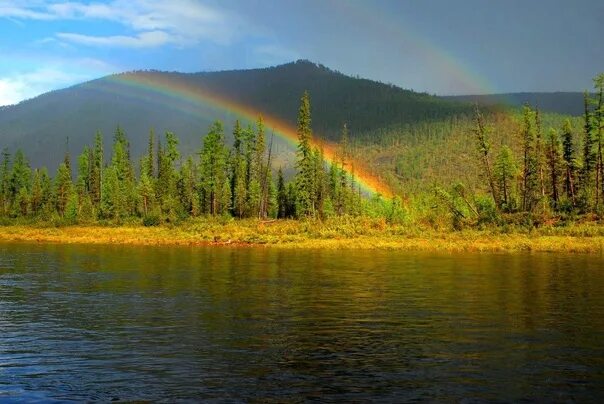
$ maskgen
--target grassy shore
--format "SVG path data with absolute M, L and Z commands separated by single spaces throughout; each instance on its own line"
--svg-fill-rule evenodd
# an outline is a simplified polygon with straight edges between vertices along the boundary
M 53 226 L 42 224 L 11 224 L 0 227 L 0 241 L 99 244 L 162 245 L 191 245 L 256 246 L 284 248 L 365 249 L 386 249 L 457 252 L 462 251 L 524 251 L 604 253 L 604 226 L 593 223 L 573 224 L 562 227 L 544 227 L 530 230 L 493 228 L 488 230 L 439 231 L 434 229 L 421 229 L 415 226 L 390 225 L 381 220 L 363 219 L 336 220 L 323 222 L 283 220 L 275 221 L 203 219 L 197 219 L 184 222 L 175 226 L 164 225 L 155 227 L 146 227 L 137 224 L 107 225 L 93 224 L 89 225 Z

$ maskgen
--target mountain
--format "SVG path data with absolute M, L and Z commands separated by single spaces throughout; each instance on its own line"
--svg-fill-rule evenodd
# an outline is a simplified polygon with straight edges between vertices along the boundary
M 486 106 L 504 105 L 515 107 L 519 107 L 527 103 L 538 108 L 543 111 L 576 116 L 583 114 L 583 93 L 579 92 L 553 92 L 549 93 L 539 92 L 523 92 L 519 93 L 509 93 L 485 95 L 474 95 L 452 96 L 442 97 L 445 99 L 464 102 Z
M 67 149 L 73 154 L 79 153 L 86 144 L 90 144 L 96 131 L 100 130 L 104 135 L 106 150 L 110 146 L 112 134 L 118 124 L 124 129 L 131 142 L 132 155 L 136 158 L 144 152 L 150 127 L 159 135 L 168 130 L 173 131 L 180 138 L 180 147 L 184 154 L 194 153 L 201 145 L 201 138 L 213 120 L 219 119 L 225 122 L 227 134 L 237 116 L 213 102 L 195 103 L 175 91 L 158 91 L 154 83 L 161 83 L 162 88 L 195 89 L 217 95 L 224 101 L 235 102 L 257 112 L 279 118 L 295 126 L 300 97 L 305 90 L 309 91 L 312 101 L 313 127 L 316 135 L 329 139 L 337 139 L 343 123 L 347 123 L 352 135 L 363 133 L 390 126 L 434 120 L 471 112 L 471 105 L 405 89 L 375 81 L 347 76 L 317 64 L 306 61 L 299 61 L 270 68 L 188 74 L 171 72 L 141 71 L 109 76 L 61 90 L 51 92 L 13 106 L 0 108 L 0 147 L 7 147 L 12 151 L 20 148 L 25 151 L 34 167 L 45 165 L 54 170 Z M 129 85 L 141 81 L 149 85 Z

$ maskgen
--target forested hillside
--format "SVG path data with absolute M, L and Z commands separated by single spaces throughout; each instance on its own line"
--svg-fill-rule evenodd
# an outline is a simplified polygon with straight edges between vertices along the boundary
M 189 74 L 161 72 L 135 72 L 102 78 L 66 89 L 49 93 L 13 106 L 0 109 L 0 145 L 14 151 L 19 148 L 27 150 L 32 165 L 56 168 L 58 159 L 68 148 L 66 142 L 69 138 L 69 149 L 76 151 L 84 147 L 97 130 L 105 134 L 107 140 L 118 124 L 129 137 L 133 156 L 143 153 L 150 128 L 161 134 L 168 130 L 178 135 L 183 152 L 188 154 L 196 149 L 211 123 L 217 119 L 226 123 L 226 133 L 232 133 L 232 123 L 238 117 L 227 110 L 204 104 L 193 103 L 189 100 L 168 94 L 125 84 L 134 76 L 144 76 L 147 82 L 160 81 L 169 88 L 172 84 L 187 88 L 198 88 L 249 107 L 259 112 L 274 116 L 294 125 L 300 94 L 307 90 L 313 97 L 313 128 L 316 136 L 336 140 L 342 125 L 346 121 L 352 136 L 390 126 L 443 119 L 454 115 L 471 113 L 471 106 L 365 79 L 350 77 L 308 61 L 299 61 L 279 66 L 262 69 Z M 229 134 L 226 142 L 233 141 Z
M 31 169 L 27 156 L 20 150 L 13 155 L 4 150 L 0 167 L 0 217 L 68 223 L 103 221 L 114 223 L 141 219 L 145 225 L 181 222 L 192 217 L 204 216 L 270 219 L 279 218 L 310 218 L 314 219 L 368 217 L 432 228 L 453 228 L 518 225 L 525 229 L 550 222 L 599 219 L 604 211 L 604 77 L 604 73 L 595 79 L 596 97 L 585 96 L 583 117 L 577 118 L 545 113 L 528 105 L 519 113 L 515 111 L 485 112 L 476 107 L 472 119 L 462 114 L 439 121 L 405 124 L 351 139 L 346 124 L 341 127 L 339 145 L 325 154 L 324 144 L 314 139 L 311 101 L 308 92 L 303 93 L 297 115 L 297 151 L 290 165 L 294 178 L 284 178 L 282 165 L 275 166 L 272 140 L 267 142 L 264 120 L 259 116 L 254 126 L 245 127 L 235 120 L 232 146 L 226 145 L 224 125 L 219 120 L 213 123 L 195 154 L 182 155 L 177 135 L 169 131 L 159 136 L 149 133 L 146 151 L 137 157 L 132 155 L 128 137 L 119 126 L 113 134 L 111 152 L 105 150 L 101 133 L 97 134 L 76 160 L 66 151 L 54 177 L 45 169 Z

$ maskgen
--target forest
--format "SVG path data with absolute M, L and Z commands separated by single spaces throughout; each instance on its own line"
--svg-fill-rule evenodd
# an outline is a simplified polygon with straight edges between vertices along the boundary
M 53 177 L 45 168 L 32 169 L 24 152 L 19 150 L 12 155 L 4 148 L 0 170 L 0 215 L 3 223 L 49 223 L 55 225 L 96 223 L 105 224 L 141 223 L 145 226 L 181 223 L 195 217 L 252 218 L 267 222 L 279 219 L 373 218 L 388 224 L 455 230 L 491 227 L 527 228 L 581 221 L 598 221 L 604 211 L 604 155 L 602 134 L 604 127 L 604 77 L 602 73 L 594 79 L 594 93 L 585 93 L 582 119 L 546 114 L 528 105 L 518 112 L 480 111 L 477 106 L 472 118 L 462 114 L 443 123 L 438 121 L 411 126 L 386 128 L 363 137 L 349 139 L 347 124 L 342 125 L 337 157 L 328 163 L 313 139 L 310 95 L 306 91 L 301 98 L 297 121 L 298 143 L 293 178 L 284 178 L 285 167 L 274 166 L 273 139 L 267 137 L 262 117 L 252 126 L 236 122 L 232 133 L 234 142 L 227 146 L 222 122 L 217 121 L 210 126 L 197 155 L 181 156 L 177 135 L 167 131 L 161 138 L 150 131 L 146 153 L 134 162 L 126 133 L 118 126 L 113 135 L 111 152 L 104 151 L 103 135 L 97 132 L 93 142 L 74 159 L 67 146 L 63 160 Z M 350 167 L 354 161 L 362 158 L 387 182 L 396 195 L 392 199 L 363 193 Z M 439 162 L 435 160 L 447 149 L 469 149 L 467 161 L 456 164 L 454 158 Z M 400 133 L 414 132 L 401 146 Z M 432 136 L 435 131 L 445 135 Z

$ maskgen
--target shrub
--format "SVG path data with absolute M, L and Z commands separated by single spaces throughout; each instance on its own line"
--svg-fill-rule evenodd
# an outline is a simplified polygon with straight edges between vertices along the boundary
M 143 226 L 148 227 L 157 226 L 161 224 L 161 220 L 159 216 L 160 215 L 153 214 L 149 214 L 143 218 Z

